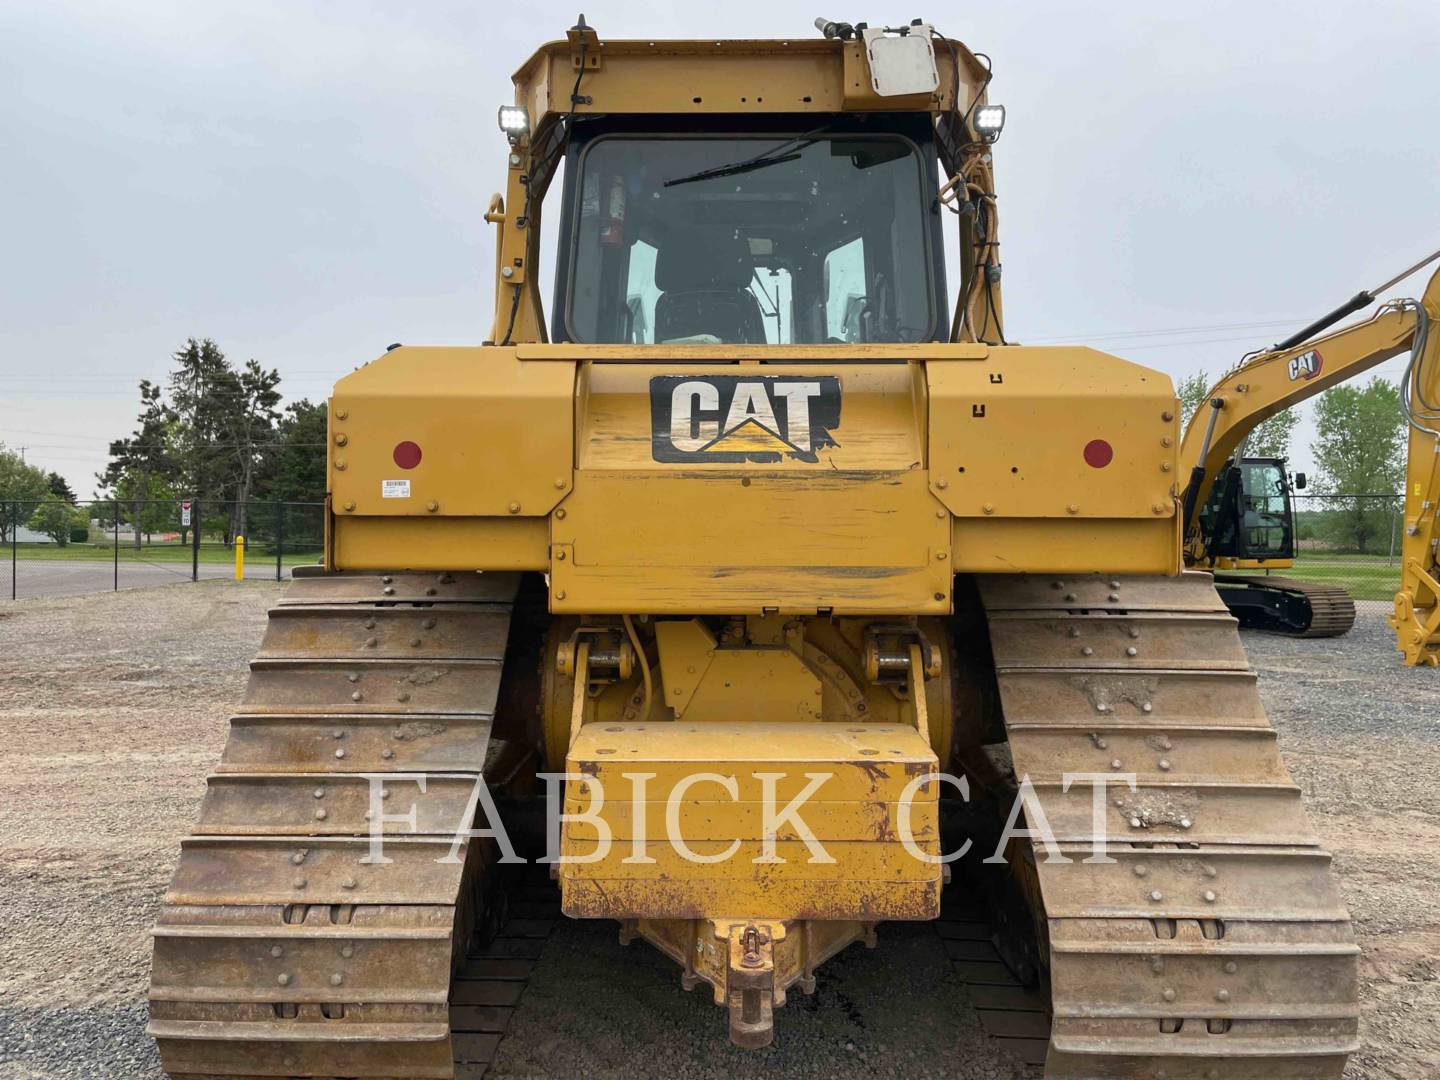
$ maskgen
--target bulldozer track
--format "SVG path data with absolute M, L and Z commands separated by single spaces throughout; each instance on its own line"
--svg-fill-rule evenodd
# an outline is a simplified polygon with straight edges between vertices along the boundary
M 529 980 L 544 953 L 544 949 L 560 913 L 559 889 L 544 875 L 521 880 L 505 894 L 508 916 L 493 935 L 475 934 L 465 961 L 452 982 L 450 1015 L 456 1080 L 481 1080 L 487 1073 L 521 1003 Z
M 1290 577 L 1216 573 L 1213 579 L 1221 590 L 1246 588 L 1266 590 L 1303 597 L 1310 610 L 1310 619 L 1303 630 L 1293 630 L 1279 626 L 1257 624 L 1257 628 L 1273 630 L 1295 636 L 1311 638 L 1342 636 L 1353 627 L 1356 617 L 1355 601 L 1343 587 L 1310 582 Z
M 1046 1057 L 1051 1027 L 1048 997 L 1042 990 L 1023 986 L 1005 963 L 994 942 L 994 928 L 984 907 L 974 895 L 957 888 L 947 888 L 942 897 L 941 917 L 934 925 L 953 970 L 966 986 L 983 1031 L 997 1047 L 1033 1069 L 1028 1075 L 1039 1076 Z
M 1000 576 L 980 580 L 1016 778 L 1028 777 L 1064 862 L 1036 843 L 1034 854 L 1046 917 L 1053 1026 L 1048 1037 L 1047 1078 L 1165 1077 L 1169 1080 L 1339 1077 L 1358 1040 L 1357 945 L 1326 853 L 1308 823 L 1301 794 L 1284 767 L 1235 626 L 1207 574 L 1189 572 L 1177 578 Z M 1094 781 L 1079 780 L 1066 792 L 1065 773 L 1114 777 L 1097 807 Z M 1106 843 L 1108 862 L 1097 862 L 1097 843 Z
M 486 931 L 504 907 L 491 902 L 500 876 L 488 871 L 493 856 L 483 843 L 455 836 L 482 778 L 518 577 L 504 574 L 326 573 L 301 568 L 271 618 L 192 835 L 182 842 L 180 859 L 155 928 L 149 1023 L 167 1073 L 178 1080 L 226 1077 L 471 1078 L 484 1074 L 548 930 L 545 918 L 511 918 L 493 942 Z M 377 804 L 385 818 L 383 861 L 370 861 L 370 821 Z

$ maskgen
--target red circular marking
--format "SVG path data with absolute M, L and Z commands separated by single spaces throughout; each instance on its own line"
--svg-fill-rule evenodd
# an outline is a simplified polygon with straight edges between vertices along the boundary
M 419 464 L 422 458 L 422 451 L 416 442 L 406 440 L 399 443 L 394 447 L 393 458 L 396 465 L 403 469 L 413 469 Z
M 1087 464 L 1095 468 L 1102 468 L 1108 466 L 1113 459 L 1114 454 L 1112 446 L 1106 441 L 1102 439 L 1096 439 L 1087 443 L 1084 448 L 1083 455 Z

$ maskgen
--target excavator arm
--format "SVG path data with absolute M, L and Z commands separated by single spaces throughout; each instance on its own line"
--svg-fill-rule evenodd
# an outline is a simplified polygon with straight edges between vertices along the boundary
M 1190 476 L 1184 497 L 1187 561 L 1198 558 L 1203 548 L 1197 525 L 1198 512 L 1224 468 L 1253 429 L 1267 418 L 1399 355 L 1411 354 L 1401 392 L 1409 427 L 1401 581 L 1391 622 L 1406 664 L 1440 664 L 1440 570 L 1437 566 L 1437 505 L 1440 501 L 1440 325 L 1440 273 L 1434 273 L 1421 300 L 1389 301 L 1371 320 L 1316 338 L 1307 337 L 1311 329 L 1238 365 L 1210 390 L 1206 403 L 1191 420 L 1182 442 L 1181 463 Z M 1353 300 L 1338 316 L 1355 309 Z

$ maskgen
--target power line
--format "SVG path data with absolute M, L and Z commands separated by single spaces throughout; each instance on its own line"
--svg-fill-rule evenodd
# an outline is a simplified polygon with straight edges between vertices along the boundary
M 1262 329 L 1292 325 L 1301 320 L 1285 318 L 1255 322 L 1199 325 L 1195 326 L 1148 329 L 1134 329 L 1063 336 L 1035 338 L 1027 339 L 1032 342 L 1060 343 L 1099 340 L 1114 340 L 1133 337 L 1166 336 L 1178 334 L 1249 329 Z

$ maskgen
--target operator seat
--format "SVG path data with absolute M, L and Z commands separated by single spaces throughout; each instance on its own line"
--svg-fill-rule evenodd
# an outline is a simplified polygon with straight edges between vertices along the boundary
M 676 231 L 657 252 L 655 278 L 661 293 L 655 304 L 655 339 L 657 343 L 700 335 L 712 335 L 725 343 L 762 344 L 766 341 L 761 307 L 749 287 L 753 272 L 747 243 L 728 229 Z

